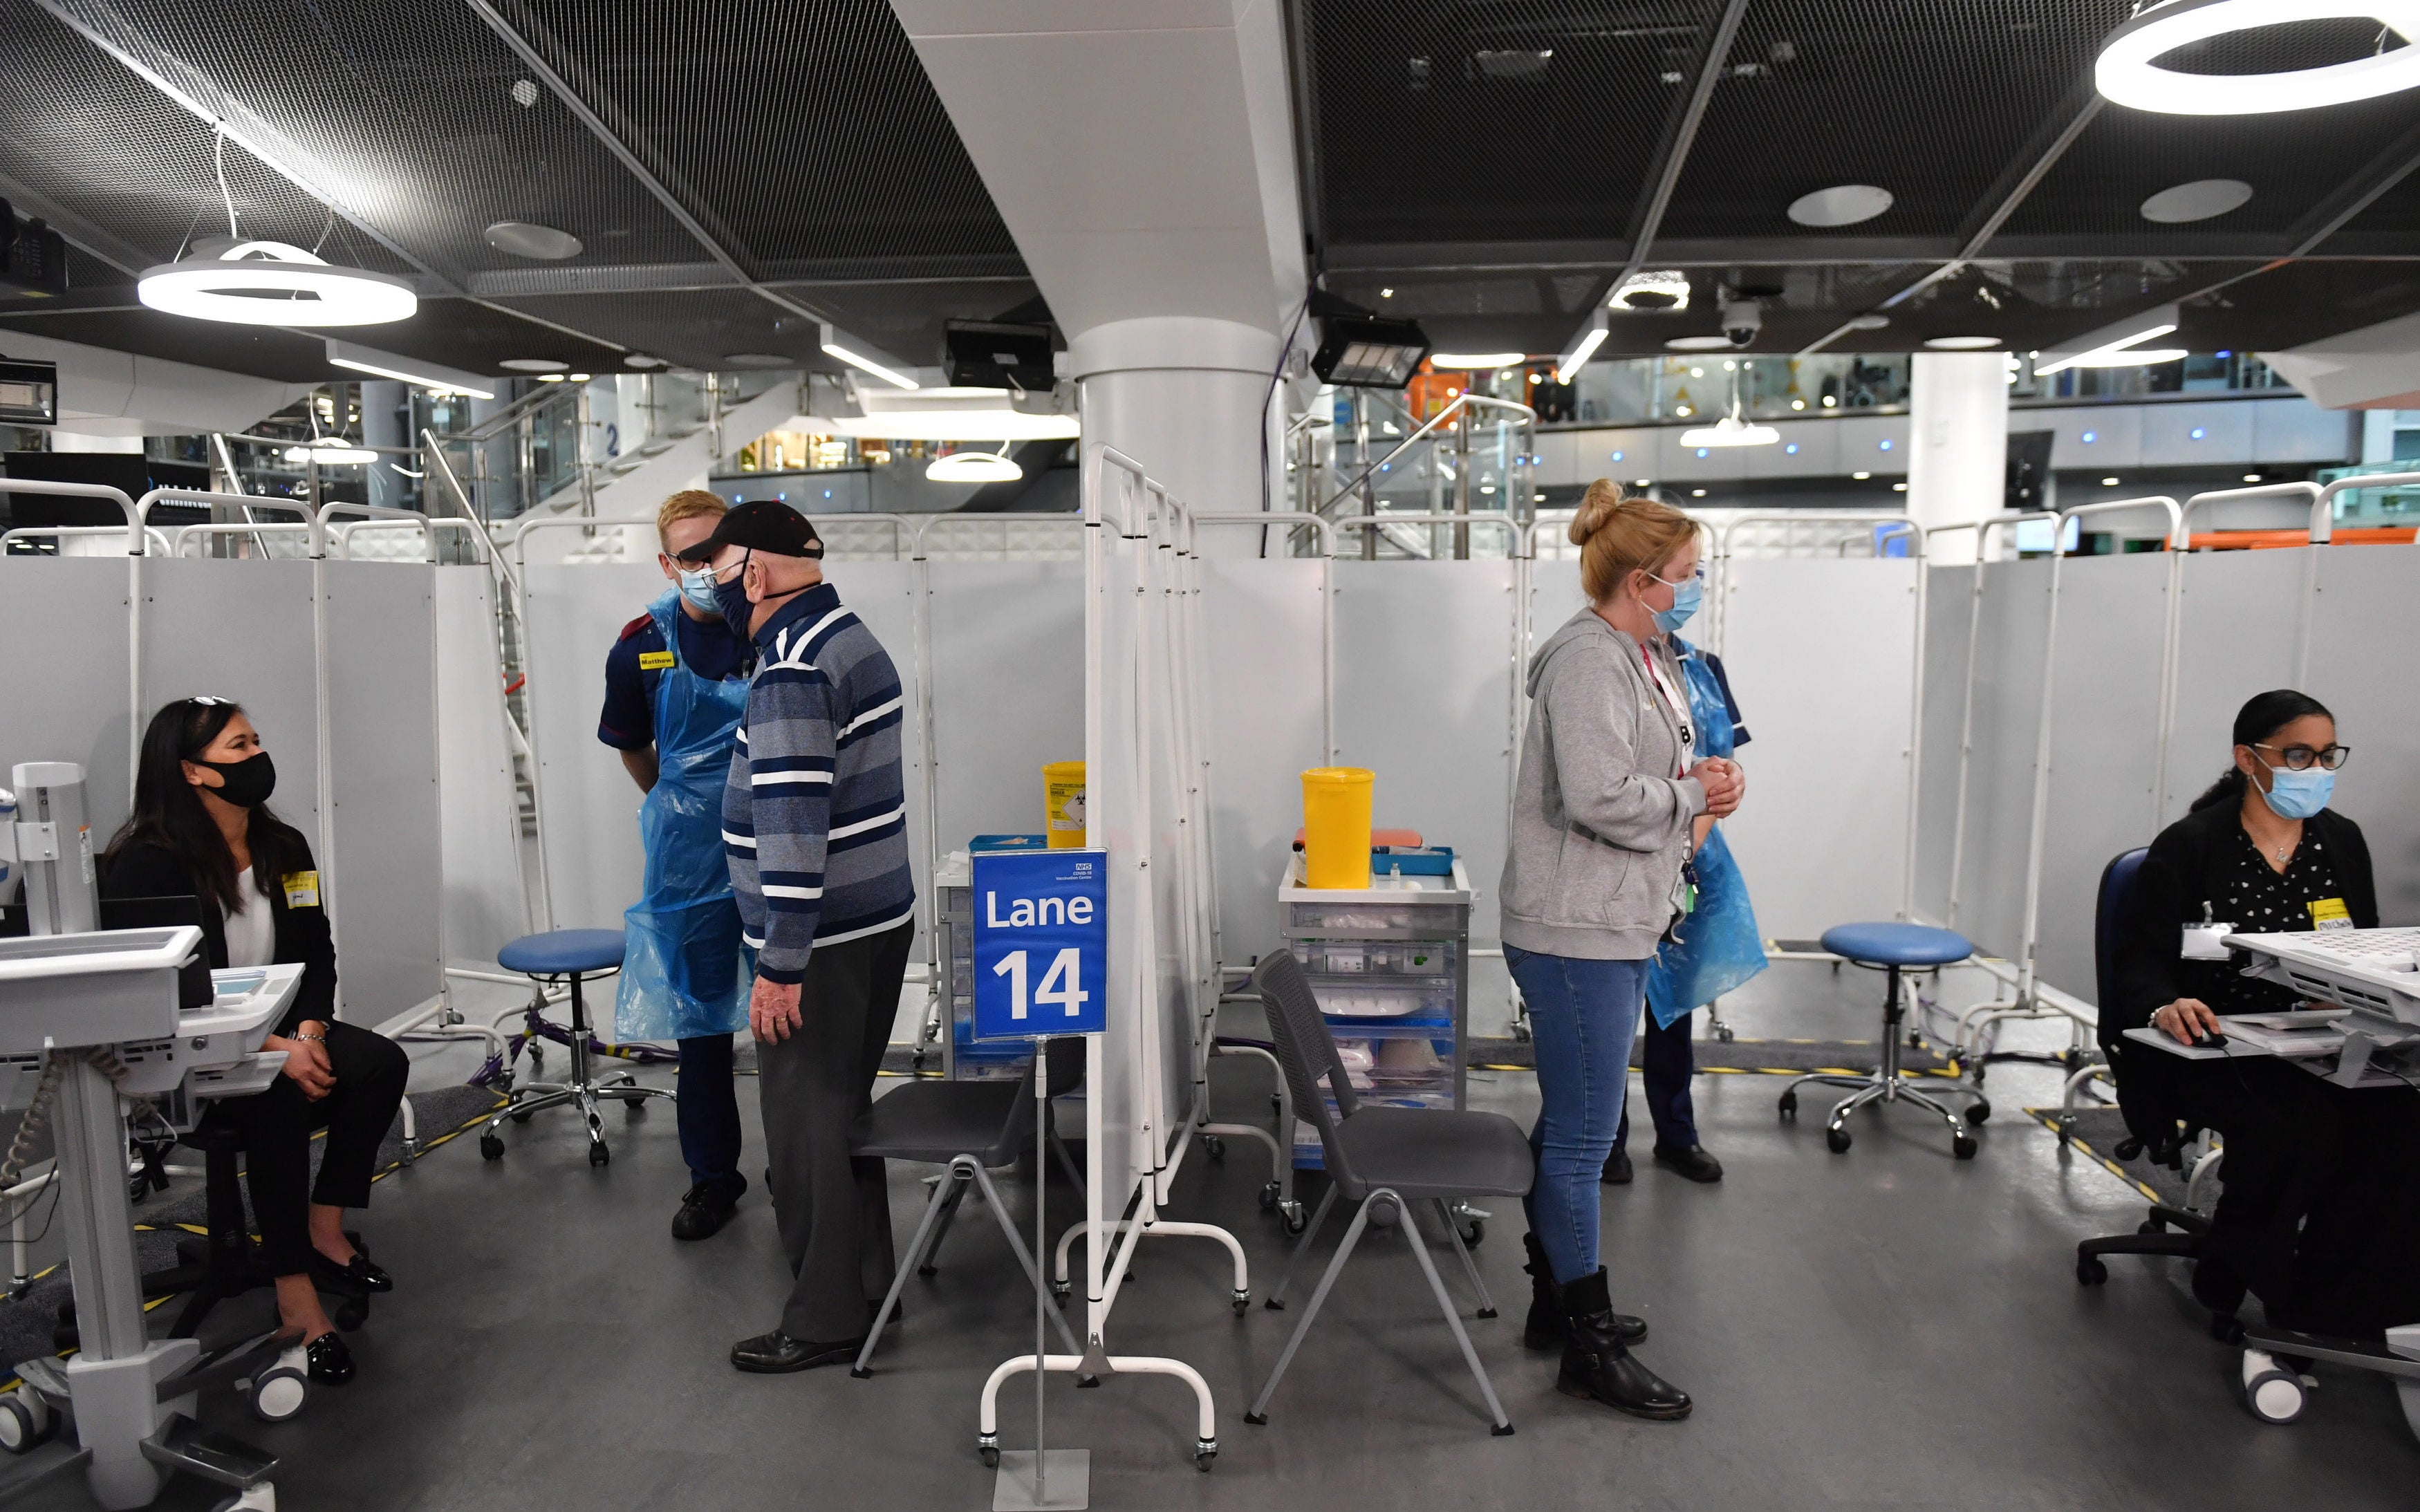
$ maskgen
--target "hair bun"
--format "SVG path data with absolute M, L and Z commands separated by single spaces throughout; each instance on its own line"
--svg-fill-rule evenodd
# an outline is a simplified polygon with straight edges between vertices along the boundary
M 1609 521 L 1622 501 L 1621 486 L 1609 480 L 1600 479 L 1590 484 L 1567 531 L 1568 539 L 1573 545 L 1585 547 L 1590 537 Z

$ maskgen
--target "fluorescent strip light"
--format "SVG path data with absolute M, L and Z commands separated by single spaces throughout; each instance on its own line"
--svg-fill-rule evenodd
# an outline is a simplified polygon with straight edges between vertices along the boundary
M 2180 319 L 2178 306 L 2172 302 L 2084 334 L 2055 347 L 2036 353 L 2034 372 L 2042 377 L 2069 367 L 2105 367 L 2136 365 L 2174 361 L 2187 354 L 2180 350 L 2153 350 L 2141 345 L 2178 331 Z
M 1472 371 L 1506 367 L 1522 363 L 1527 354 L 1517 351 L 1466 353 L 1434 352 L 1430 360 L 1435 368 Z
M 2095 64 L 2095 84 L 2101 95 L 2114 102 L 2148 111 L 2197 116 L 2236 116 L 2312 109 L 2376 98 L 2420 85 L 2420 0 L 2165 0 L 2135 16 L 2110 35 Z M 2155 59 L 2193 43 L 2268 26 L 2327 20 L 2374 21 L 2406 39 L 2406 46 L 2316 69 L 2235 75 L 2181 72 L 2156 66 Z
M 327 361 L 333 365 L 417 386 L 442 394 L 463 394 L 481 399 L 494 399 L 496 389 L 493 379 L 331 338 L 326 342 Z
M 880 378 L 897 388 L 913 391 L 922 387 L 914 378 L 845 344 L 841 338 L 842 334 L 829 322 L 820 325 L 820 349 L 826 354 Z
M 1558 361 L 1557 382 L 1568 384 L 1587 363 L 1606 338 L 1609 331 L 1608 311 L 1600 306 L 1595 310 L 1572 348 Z

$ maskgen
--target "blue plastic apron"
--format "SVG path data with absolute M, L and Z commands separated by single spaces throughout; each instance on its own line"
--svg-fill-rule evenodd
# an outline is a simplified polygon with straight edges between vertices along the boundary
M 626 954 L 614 1005 L 617 1037 L 622 1041 L 686 1039 L 745 1028 L 752 973 L 744 962 L 739 911 L 733 894 L 721 835 L 721 806 L 750 686 L 746 679 L 706 680 L 680 660 L 677 592 L 667 592 L 647 608 L 675 660 L 658 678 L 653 709 L 659 775 L 637 814 L 646 858 L 641 902 L 626 912 Z
M 1717 824 L 1694 857 L 1698 889 L 1695 911 L 1679 925 L 1675 940 L 1661 946 L 1650 969 L 1646 999 L 1658 1026 L 1666 1028 L 1687 1013 L 1734 989 L 1766 968 L 1768 962 L 1745 883 Z M 1697 649 L 1675 638 L 1697 737 L 1696 758 L 1730 758 L 1735 749 L 1733 726 L 1719 681 Z

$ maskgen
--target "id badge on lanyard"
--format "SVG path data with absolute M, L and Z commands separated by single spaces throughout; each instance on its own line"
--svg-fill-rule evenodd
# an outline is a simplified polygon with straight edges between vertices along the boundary
M 1651 654 L 1642 649 L 1642 656 L 1652 681 L 1678 724 L 1681 748 L 1676 758 L 1676 777 L 1686 776 L 1688 758 L 1694 751 L 1695 734 L 1687 702 L 1675 689 Z

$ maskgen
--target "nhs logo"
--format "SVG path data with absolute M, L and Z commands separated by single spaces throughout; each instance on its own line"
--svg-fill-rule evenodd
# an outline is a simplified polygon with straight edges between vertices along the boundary
M 1107 904 L 1104 852 L 1061 851 L 978 853 L 972 857 L 974 920 L 974 1033 L 977 1040 L 1031 1039 L 1036 1036 L 1100 1032 L 1106 1026 Z

